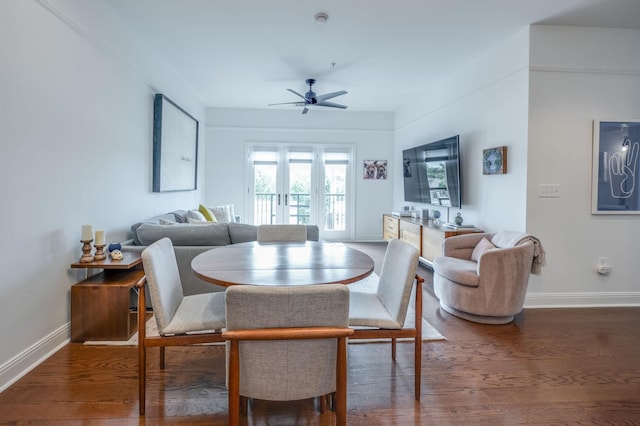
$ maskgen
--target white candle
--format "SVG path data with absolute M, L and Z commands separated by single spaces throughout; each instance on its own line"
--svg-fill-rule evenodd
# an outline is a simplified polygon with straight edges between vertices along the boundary
M 88 241 L 92 239 L 93 237 L 92 225 L 82 225 L 82 229 L 81 238 L 82 241 Z
M 105 245 L 105 233 L 103 230 L 99 230 L 95 232 L 95 245 Z

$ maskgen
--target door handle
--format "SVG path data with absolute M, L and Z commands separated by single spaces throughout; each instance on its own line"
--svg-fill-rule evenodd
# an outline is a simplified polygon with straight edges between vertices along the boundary
M 285 206 L 289 205 L 288 204 L 288 194 L 285 194 Z
M 278 194 L 277 199 L 277 204 L 280 205 L 281 205 L 281 194 Z

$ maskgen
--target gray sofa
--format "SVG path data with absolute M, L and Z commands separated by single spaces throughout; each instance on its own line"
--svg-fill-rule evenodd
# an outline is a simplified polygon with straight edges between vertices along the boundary
M 257 241 L 257 226 L 253 225 L 233 222 L 206 222 L 188 223 L 187 212 L 183 210 L 177 210 L 131 225 L 132 238 L 121 243 L 122 251 L 141 252 L 150 244 L 164 237 L 170 238 L 174 246 L 184 293 L 186 295 L 217 291 L 223 291 L 224 288 L 206 282 L 196 277 L 191 268 L 191 261 L 197 255 L 205 251 L 218 247 L 227 245 L 253 241 Z M 307 225 L 307 241 L 319 241 L 319 231 L 317 225 Z

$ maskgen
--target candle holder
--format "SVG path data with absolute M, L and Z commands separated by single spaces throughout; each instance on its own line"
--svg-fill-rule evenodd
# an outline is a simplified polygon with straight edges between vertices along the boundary
M 82 255 L 79 260 L 79 262 L 83 263 L 87 263 L 91 262 L 95 259 L 94 258 L 91 254 L 92 246 L 91 248 L 91 243 L 94 239 L 91 239 L 87 240 L 81 240 L 82 244 L 83 242 L 82 249 Z
M 102 244 L 100 245 L 96 244 L 93 246 L 97 249 L 96 250 L 94 257 L 93 256 L 94 260 L 102 260 L 106 259 L 106 255 L 104 251 L 105 245 L 106 244 Z

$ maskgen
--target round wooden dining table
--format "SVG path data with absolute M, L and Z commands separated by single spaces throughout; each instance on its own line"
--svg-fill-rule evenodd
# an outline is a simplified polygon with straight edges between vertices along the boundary
M 207 282 L 223 286 L 242 285 L 281 286 L 341 283 L 346 285 L 360 280 L 373 273 L 374 263 L 371 257 L 362 252 L 339 243 L 314 242 L 294 243 L 267 243 L 249 242 L 224 246 L 209 250 L 198 255 L 193 259 L 191 265 L 195 275 Z

